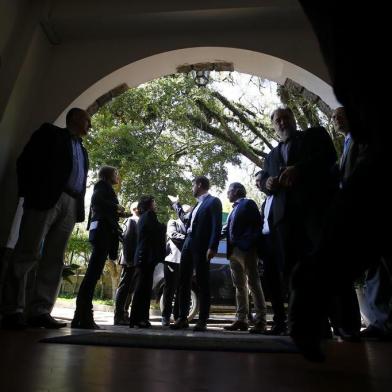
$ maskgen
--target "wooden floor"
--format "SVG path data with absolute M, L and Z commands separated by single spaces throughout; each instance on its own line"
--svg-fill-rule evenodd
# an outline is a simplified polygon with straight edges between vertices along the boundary
M 40 338 L 69 334 L 70 330 L 66 328 L 59 331 L 31 330 L 20 332 L 0 331 L 0 392 L 59 391 L 142 391 L 154 392 L 191 391 L 241 392 L 256 391 L 326 391 L 331 392 L 392 391 L 392 343 L 369 342 L 360 344 L 332 342 L 328 344 L 328 358 L 325 364 L 313 364 L 306 361 L 298 354 L 266 354 L 201 351 L 184 351 L 67 345 L 39 343 Z

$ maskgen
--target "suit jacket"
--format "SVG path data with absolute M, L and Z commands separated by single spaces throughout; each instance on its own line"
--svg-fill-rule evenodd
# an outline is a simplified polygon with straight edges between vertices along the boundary
M 101 180 L 95 184 L 91 200 L 90 213 L 89 215 L 87 229 L 90 229 L 89 235 L 89 239 L 93 244 L 102 241 L 109 243 L 110 250 L 109 255 L 112 260 L 117 259 L 118 249 L 119 245 L 120 229 L 118 224 L 119 216 L 117 209 L 119 202 L 112 186 L 105 181 Z M 97 222 L 97 226 L 93 228 L 90 224 L 93 222 Z
M 233 218 L 233 211 L 229 216 L 227 222 L 222 231 L 222 236 L 227 237 L 227 258 L 229 258 L 232 252 L 234 247 L 237 247 L 243 251 L 247 251 L 257 246 L 258 241 L 260 240 L 262 224 L 261 216 L 256 203 L 252 200 L 244 198 L 240 200 L 237 206 Z M 230 232 L 230 225 L 232 225 L 232 232 Z
M 168 244 L 170 251 L 168 255 L 166 256 L 165 261 L 176 263 L 180 263 L 181 255 L 182 248 L 185 240 L 186 235 L 186 231 L 185 226 L 180 219 L 175 220 L 171 218 L 167 225 L 167 230 Z
M 218 198 L 208 195 L 204 200 L 198 210 L 194 219 L 191 233 L 186 235 L 191 237 L 190 247 L 192 251 L 201 254 L 205 254 L 209 248 L 217 252 L 222 226 L 222 206 L 221 202 Z M 186 223 L 186 230 L 188 233 L 192 219 L 193 210 Z M 181 204 L 177 203 L 172 207 L 174 207 L 178 215 L 181 216 Z
M 341 160 L 339 163 L 339 180 L 343 188 L 348 179 L 353 173 L 355 168 L 360 160 L 364 158 L 367 153 L 366 145 L 357 143 L 352 139 L 345 157 L 341 156 Z
M 164 260 L 166 252 L 166 226 L 158 221 L 156 213 L 150 210 L 143 213 L 140 217 L 137 226 L 137 245 L 134 260 L 134 266 L 145 266 L 155 264 Z
M 44 123 L 38 130 L 34 132 L 17 161 L 17 169 L 18 189 L 19 197 L 24 197 L 24 207 L 40 210 L 47 210 L 51 208 L 55 205 L 66 186 L 72 170 L 73 160 L 71 135 L 67 129 L 63 129 L 48 123 Z M 85 162 L 85 176 L 83 190 L 77 199 L 78 202 L 77 221 L 80 222 L 84 220 L 84 197 L 85 193 L 88 168 L 88 156 L 86 151 L 82 145 Z
M 133 266 L 134 259 L 137 243 L 137 223 L 133 218 L 128 218 L 126 225 L 126 229 L 124 235 L 123 234 L 122 249 L 119 264 L 122 265 Z
M 290 207 L 299 211 L 305 209 L 309 210 L 316 206 L 321 206 L 327 202 L 333 195 L 338 185 L 333 174 L 333 169 L 337 159 L 335 149 L 332 141 L 326 130 L 323 127 L 309 128 L 305 131 L 295 133 L 291 141 L 288 157 L 287 165 L 284 162 L 280 150 L 281 143 L 270 151 L 265 161 L 262 176 L 262 190 L 268 195 L 272 194 L 265 186 L 267 178 L 271 176 L 280 176 L 283 167 L 290 166 L 295 166 L 299 173 L 298 182 L 290 190 L 280 189 L 274 192 L 274 199 L 271 210 L 272 216 L 272 225 L 275 226 L 285 218 Z

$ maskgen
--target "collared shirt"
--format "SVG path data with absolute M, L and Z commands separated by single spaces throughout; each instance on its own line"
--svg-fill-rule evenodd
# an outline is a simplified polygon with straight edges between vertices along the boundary
M 285 164 L 286 166 L 288 161 L 288 156 L 291 144 L 291 139 L 289 139 L 285 142 L 281 142 L 280 147 L 280 152 L 283 160 Z
M 352 142 L 351 133 L 347 133 L 345 136 L 342 155 L 340 159 L 340 163 L 339 164 L 340 170 L 344 170 L 343 169 L 347 156 L 351 143 Z M 342 189 L 343 187 L 343 183 L 342 179 L 339 183 L 339 188 Z
M 195 217 L 196 217 L 198 210 L 203 202 L 209 195 L 208 191 L 207 193 L 206 193 L 202 195 L 197 198 L 198 202 L 198 203 L 193 210 L 192 213 L 190 225 L 187 231 L 187 233 L 191 233 Z
M 269 195 L 271 196 L 267 196 L 264 208 L 264 219 L 262 231 L 262 234 L 266 235 L 270 233 L 270 229 L 268 221 L 269 216 L 272 203 L 273 199 L 273 195 Z
M 342 167 L 346 158 L 349 148 L 351 144 L 351 133 L 347 133 L 344 140 L 343 151 L 340 163 L 341 167 Z
M 232 240 L 233 236 L 233 225 L 238 206 L 241 200 L 246 199 L 244 198 L 240 198 L 233 203 L 233 209 L 230 213 L 227 219 L 227 221 L 229 224 L 229 235 Z
M 84 185 L 85 177 L 85 161 L 80 139 L 75 137 L 71 137 L 72 153 L 72 170 L 66 186 L 67 189 L 78 194 L 82 193 Z

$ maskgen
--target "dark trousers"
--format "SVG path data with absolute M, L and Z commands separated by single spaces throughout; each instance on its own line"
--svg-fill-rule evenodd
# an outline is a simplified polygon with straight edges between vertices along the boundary
M 329 310 L 329 319 L 336 334 L 340 333 L 336 330 L 340 328 L 348 333 L 359 334 L 361 327 L 361 317 L 357 295 L 353 285 L 348 279 L 339 289 L 336 293 L 331 295 L 331 300 Z
M 164 267 L 164 277 L 165 283 L 163 293 L 163 306 L 162 317 L 166 319 L 170 319 L 172 312 L 175 320 L 179 317 L 178 294 L 178 290 L 180 271 L 180 265 L 177 263 L 170 263 L 169 265 L 165 264 Z M 173 308 L 173 300 L 175 296 L 175 302 Z
M 142 264 L 135 267 L 134 277 L 135 281 L 135 288 L 131 307 L 130 318 L 130 323 L 136 323 L 149 320 L 149 313 L 152 289 L 153 281 L 153 276 L 155 265 L 153 264 L 148 264 L 144 265 Z
M 196 281 L 200 303 L 199 320 L 205 322 L 209 319 L 210 301 L 210 281 L 209 277 L 210 263 L 206 257 L 206 252 L 197 252 L 191 250 L 191 238 L 187 237 L 185 241 L 181 256 L 180 271 L 179 298 L 179 306 L 180 310 L 179 317 L 183 319 L 187 318 L 190 308 L 190 300 L 192 284 L 193 271 L 196 270 Z
M 92 302 L 95 288 L 97 283 L 100 278 L 104 268 L 105 263 L 111 248 L 111 242 L 102 239 L 92 242 L 92 252 L 85 275 L 79 289 L 76 301 L 76 308 L 77 312 L 90 312 L 93 308 Z
M 135 267 L 131 266 L 123 265 L 122 268 L 119 284 L 116 292 L 115 305 L 115 317 L 128 317 L 128 308 L 130 301 L 128 299 L 132 294 L 134 290 L 134 277 Z
M 284 277 L 284 267 L 283 250 L 279 240 L 275 235 L 267 234 L 269 235 L 263 235 L 262 240 L 262 257 L 264 272 L 264 278 L 263 283 L 265 286 L 270 298 L 274 314 L 273 318 L 275 325 L 281 325 L 286 323 L 286 314 L 284 306 L 285 299 L 287 296 L 287 281 Z

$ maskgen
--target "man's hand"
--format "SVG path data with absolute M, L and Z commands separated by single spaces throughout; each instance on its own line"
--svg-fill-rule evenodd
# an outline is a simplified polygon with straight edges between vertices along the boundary
M 178 194 L 176 197 L 169 195 L 168 196 L 168 197 L 172 203 L 178 203 L 179 199 L 179 198 Z
M 266 186 L 267 190 L 271 191 L 272 192 L 276 191 L 279 187 L 279 181 L 278 177 L 268 177 L 268 179 L 266 181 Z
M 281 186 L 286 187 L 291 187 L 297 182 L 299 174 L 298 171 L 295 166 L 288 166 L 281 174 L 279 178 L 279 182 Z
M 216 251 L 212 249 L 208 249 L 207 252 L 206 256 L 208 261 L 210 261 L 214 256 L 215 258 L 216 252 Z

